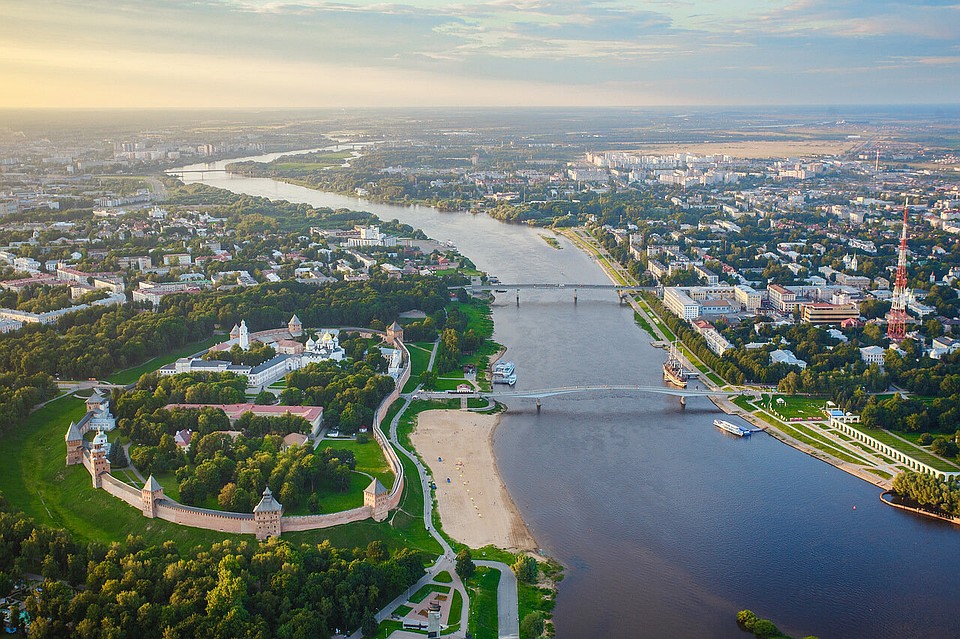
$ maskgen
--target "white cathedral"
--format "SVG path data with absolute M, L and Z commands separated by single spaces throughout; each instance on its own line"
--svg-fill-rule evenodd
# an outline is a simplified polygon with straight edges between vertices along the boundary
M 345 358 L 345 350 L 340 346 L 338 335 L 334 331 L 328 330 L 323 332 L 320 338 L 315 340 L 312 336 L 308 338 L 302 356 L 304 360 L 304 364 L 328 360 L 341 361 Z

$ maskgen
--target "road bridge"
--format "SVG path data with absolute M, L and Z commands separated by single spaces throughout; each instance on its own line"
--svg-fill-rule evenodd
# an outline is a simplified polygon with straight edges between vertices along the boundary
M 418 396 L 425 399 L 474 398 L 493 399 L 519 398 L 536 399 L 538 412 L 543 398 L 574 394 L 600 395 L 615 392 L 662 394 L 677 397 L 685 407 L 687 397 L 737 396 L 751 393 L 743 390 L 685 389 L 663 386 L 611 385 L 594 385 L 592 386 L 574 386 L 527 390 L 506 389 L 502 390 L 462 392 L 449 391 L 443 392 L 419 391 Z
M 165 172 L 167 175 L 176 176 L 181 176 L 185 174 L 225 173 L 228 172 L 226 169 L 196 169 L 182 170 L 178 169 Z
M 574 304 L 578 302 L 578 290 L 600 290 L 617 292 L 622 304 L 628 295 L 642 291 L 657 292 L 657 287 L 632 286 L 613 284 L 569 283 L 499 283 L 489 284 L 479 284 L 449 287 L 452 290 L 463 288 L 473 293 L 482 292 L 494 292 L 505 293 L 511 290 L 515 291 L 517 307 L 520 304 L 520 290 L 567 291 L 572 291 Z

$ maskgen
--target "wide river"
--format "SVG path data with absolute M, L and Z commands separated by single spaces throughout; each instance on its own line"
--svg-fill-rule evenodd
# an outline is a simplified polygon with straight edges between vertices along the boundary
M 511 402 L 495 438 L 495 451 L 500 471 L 523 516 L 544 551 L 567 565 L 555 612 L 558 637 L 745 639 L 735 623 L 735 612 L 746 607 L 774 621 L 788 635 L 851 639 L 960 637 L 960 528 L 910 515 L 881 504 L 877 488 L 762 434 L 744 440 L 726 435 L 711 425 L 719 411 L 706 399 L 691 399 L 684 410 L 669 396 L 624 396 L 548 398 L 538 416 L 528 399 Z M 589 384 L 660 385 L 663 351 L 655 349 L 613 293 L 580 291 L 577 306 L 568 288 L 562 292 L 522 293 L 519 309 L 512 291 L 494 304 L 495 339 L 509 347 L 508 358 L 517 363 L 520 389 Z M 501 223 L 488 217 L 374 203 L 268 180 L 209 172 L 202 182 L 236 192 L 321 206 L 364 210 L 420 228 L 433 238 L 452 241 L 481 268 L 509 282 L 607 283 L 598 265 L 561 237 L 561 251 L 550 247 L 534 229 Z M 184 168 L 222 168 L 224 163 Z M 247 159 L 269 162 L 271 155 Z

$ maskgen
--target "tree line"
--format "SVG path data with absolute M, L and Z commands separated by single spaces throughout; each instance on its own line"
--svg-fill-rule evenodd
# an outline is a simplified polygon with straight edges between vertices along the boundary
M 372 620 L 372 613 L 400 594 L 423 574 L 423 556 L 405 549 L 390 553 L 376 540 L 364 548 L 338 549 L 328 543 L 298 545 L 277 538 L 264 542 L 228 539 L 207 548 L 181 549 L 171 542 L 149 547 L 137 536 L 109 544 L 77 541 L 68 532 L 41 526 L 17 511 L 0 495 L 0 593 L 6 593 L 28 573 L 39 573 L 45 581 L 26 598 L 26 608 L 32 619 L 30 638 L 66 638 L 111 637 L 117 639 L 167 639 L 176 637 L 271 638 L 329 637 L 337 629 L 353 630 Z
M 930 474 L 910 471 L 902 471 L 894 478 L 893 490 L 900 496 L 936 511 L 953 516 L 960 516 L 960 486 L 953 480 L 944 481 Z

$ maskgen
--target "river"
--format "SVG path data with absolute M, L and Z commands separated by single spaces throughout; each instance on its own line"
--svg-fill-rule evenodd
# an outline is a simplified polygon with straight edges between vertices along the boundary
M 539 416 L 527 399 L 510 402 L 494 441 L 498 466 L 522 514 L 544 551 L 567 565 L 555 612 L 558 637 L 746 639 L 735 623 L 736 611 L 749 607 L 791 635 L 849 639 L 960 637 L 954 606 L 960 598 L 960 529 L 889 508 L 878 501 L 879 489 L 762 434 L 740 440 L 711 426 L 719 412 L 707 399 L 690 399 L 685 410 L 669 396 L 624 396 L 547 398 Z M 660 385 L 663 352 L 654 348 L 613 293 L 580 291 L 577 306 L 567 288 L 557 292 L 522 292 L 519 308 L 511 291 L 494 304 L 495 339 L 509 348 L 508 358 L 518 363 L 519 389 L 583 384 Z M 598 265 L 561 237 L 561 251 L 548 246 L 534 229 L 501 223 L 489 217 L 375 203 L 259 178 L 209 172 L 202 182 L 236 192 L 321 206 L 364 210 L 417 227 L 433 238 L 451 241 L 480 268 L 507 281 L 607 283 Z M 223 168 L 223 162 L 184 168 Z M 245 159 L 269 161 L 273 155 Z

